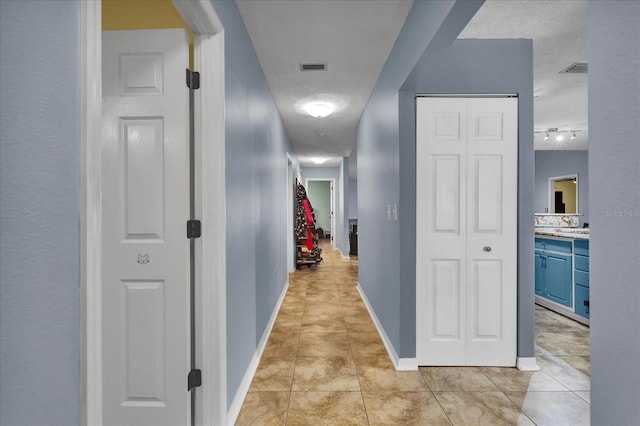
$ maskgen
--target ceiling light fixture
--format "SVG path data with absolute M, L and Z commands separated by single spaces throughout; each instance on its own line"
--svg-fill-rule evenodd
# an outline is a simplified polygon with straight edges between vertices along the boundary
M 552 133 L 554 136 L 554 140 L 558 142 L 562 142 L 565 138 L 564 133 L 571 134 L 570 138 L 572 141 L 576 139 L 576 133 L 580 132 L 583 130 L 573 129 L 561 130 L 558 128 L 549 128 L 545 130 L 538 130 L 534 131 L 534 135 L 540 133 L 545 135 L 543 139 L 546 141 L 550 138 Z
M 327 160 L 326 158 L 318 157 L 313 157 L 315 158 L 311 158 L 311 161 L 316 164 L 322 164 L 326 162 Z
M 314 117 L 319 118 L 323 118 L 329 115 L 335 111 L 335 105 L 325 102 L 311 102 L 306 104 L 302 107 L 305 112 Z

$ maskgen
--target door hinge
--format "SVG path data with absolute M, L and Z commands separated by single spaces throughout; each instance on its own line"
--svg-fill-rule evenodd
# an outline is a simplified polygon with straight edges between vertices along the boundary
M 187 68 L 186 71 L 186 83 L 188 88 L 191 89 L 195 90 L 200 88 L 200 73 L 195 71 L 191 71 L 191 70 Z
M 188 220 L 187 223 L 187 237 L 188 239 L 197 238 L 201 237 L 201 222 L 198 220 Z
M 200 387 L 202 383 L 201 378 L 201 370 L 199 369 L 193 369 L 189 372 L 188 377 L 188 391 L 191 391 L 193 388 Z

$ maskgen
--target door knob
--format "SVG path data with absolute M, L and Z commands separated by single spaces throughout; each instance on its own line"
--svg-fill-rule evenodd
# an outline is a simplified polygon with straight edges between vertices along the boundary
M 483 246 L 483 251 L 487 252 L 491 252 L 492 248 L 489 246 L 485 246 L 484 248 Z

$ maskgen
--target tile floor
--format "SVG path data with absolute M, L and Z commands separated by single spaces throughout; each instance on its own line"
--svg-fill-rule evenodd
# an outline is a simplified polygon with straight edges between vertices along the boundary
M 316 271 L 304 269 L 291 274 L 289 287 L 256 373 L 237 420 L 237 425 L 532 425 L 588 425 L 590 379 L 589 328 L 540 307 L 536 307 L 536 357 L 542 370 L 538 372 L 521 372 L 515 368 L 429 367 L 409 372 L 396 372 L 356 288 L 358 265 L 357 258 L 344 260 L 325 243 L 323 247 L 323 261 Z

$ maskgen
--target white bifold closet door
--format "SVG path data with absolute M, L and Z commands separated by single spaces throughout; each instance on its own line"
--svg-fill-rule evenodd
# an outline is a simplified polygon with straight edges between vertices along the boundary
M 417 360 L 419 365 L 480 366 L 512 366 L 516 365 L 517 255 L 517 147 L 518 142 L 517 97 L 468 98 L 448 97 L 418 97 L 416 101 L 416 196 L 417 224 L 416 228 Z

